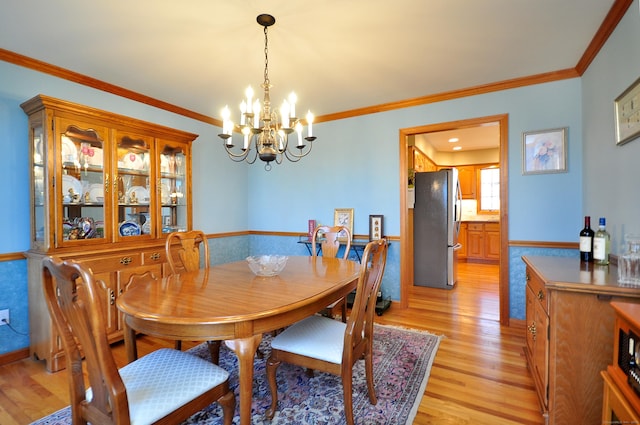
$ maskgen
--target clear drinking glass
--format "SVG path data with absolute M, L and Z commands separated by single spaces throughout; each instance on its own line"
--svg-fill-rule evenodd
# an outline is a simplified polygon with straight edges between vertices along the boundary
M 619 283 L 627 285 L 640 286 L 640 235 L 634 234 L 627 234 L 625 237 L 626 251 L 618 258 L 618 279 Z

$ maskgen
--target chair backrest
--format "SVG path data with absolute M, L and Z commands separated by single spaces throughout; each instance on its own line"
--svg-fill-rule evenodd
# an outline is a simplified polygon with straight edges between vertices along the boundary
M 344 226 L 319 226 L 314 229 L 312 237 L 312 255 L 317 256 L 317 240 L 321 245 L 322 256 L 335 257 L 337 256 L 341 245 L 344 245 L 343 259 L 347 259 L 349 255 L 351 244 L 351 234 L 348 228 Z
M 370 241 L 365 247 L 361 262 L 361 267 L 354 302 L 347 323 L 344 339 L 343 364 L 354 364 L 351 360 L 355 350 L 357 355 L 364 349 L 363 345 L 372 341 L 374 315 L 377 300 L 377 296 L 386 264 L 388 245 L 385 239 Z
M 91 270 L 73 260 L 63 260 L 53 257 L 48 257 L 43 260 L 43 286 L 46 303 L 54 323 L 60 335 L 65 353 L 70 386 L 70 401 L 74 423 L 81 423 L 80 418 L 93 423 L 129 423 L 129 410 L 126 390 L 111 352 L 106 331 L 105 317 L 100 298 L 100 282 L 95 280 Z M 92 394 L 91 400 L 87 402 L 82 363 L 83 353 Z
M 175 274 L 185 271 L 195 271 L 200 268 L 201 260 L 200 250 L 202 247 L 202 258 L 205 270 L 209 268 L 210 263 L 208 242 L 205 233 L 199 230 L 193 230 L 184 232 L 173 232 L 168 235 L 165 246 L 167 259 L 172 273 Z

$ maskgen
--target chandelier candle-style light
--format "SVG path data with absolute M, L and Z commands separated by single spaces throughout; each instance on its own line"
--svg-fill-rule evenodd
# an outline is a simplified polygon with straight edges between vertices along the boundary
M 311 151 L 312 143 L 316 138 L 312 133 L 313 114 L 309 111 L 306 116 L 307 136 L 303 137 L 304 128 L 302 120 L 296 117 L 296 96 L 293 92 L 282 104 L 279 113 L 271 107 L 270 93 L 271 85 L 268 74 L 268 28 L 275 23 L 275 18 L 267 14 L 262 14 L 257 17 L 257 22 L 264 27 L 265 43 L 264 51 L 265 55 L 264 81 L 262 85 L 264 92 L 262 104 L 258 98 L 254 99 L 254 93 L 251 87 L 247 88 L 245 94 L 246 98 L 240 105 L 240 124 L 236 126 L 231 119 L 231 113 L 227 105 L 222 111 L 223 125 L 223 131 L 219 135 L 230 158 L 237 162 L 244 161 L 253 164 L 258 157 L 265 162 L 265 170 L 270 170 L 272 161 L 280 165 L 285 157 L 292 162 L 297 162 Z M 242 148 L 234 149 L 233 136 L 234 129 L 242 134 L 243 139 Z M 297 133 L 296 145 L 289 145 L 289 134 Z

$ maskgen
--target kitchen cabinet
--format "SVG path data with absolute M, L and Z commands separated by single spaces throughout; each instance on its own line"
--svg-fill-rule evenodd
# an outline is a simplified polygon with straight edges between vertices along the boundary
M 467 244 L 466 260 L 470 262 L 478 262 L 495 263 L 499 262 L 500 256 L 500 223 L 467 222 L 466 240 Z
M 460 228 L 458 238 L 458 243 L 460 243 L 461 247 L 457 252 L 458 260 L 466 260 L 468 251 L 468 244 L 467 240 L 468 228 L 468 224 L 464 222 L 460 223 Z
M 28 117 L 30 153 L 30 209 L 31 213 L 30 246 L 27 256 L 32 356 L 44 360 L 49 371 L 64 368 L 64 358 L 58 336 L 52 325 L 42 294 L 41 261 L 45 256 L 54 255 L 66 259 L 71 258 L 89 265 L 103 285 L 102 297 L 109 341 L 122 340 L 122 325 L 114 301 L 126 288 L 126 282 L 131 274 L 152 270 L 160 275 L 165 271 L 164 241 L 168 232 L 192 229 L 191 173 L 191 144 L 197 135 L 41 95 L 21 104 Z
M 466 165 L 464 166 L 456 166 L 458 171 L 458 175 L 461 192 L 462 199 L 476 199 L 476 167 L 473 165 Z
M 614 337 L 613 333 L 615 317 L 609 301 L 640 302 L 640 289 L 619 286 L 617 282 L 617 268 L 613 265 L 598 267 L 591 265 L 584 268 L 578 258 L 524 256 L 523 260 L 526 266 L 526 343 L 524 351 L 540 402 L 541 410 L 546 424 L 553 425 L 576 424 L 601 425 L 603 398 L 603 387 L 600 373 L 612 361 Z

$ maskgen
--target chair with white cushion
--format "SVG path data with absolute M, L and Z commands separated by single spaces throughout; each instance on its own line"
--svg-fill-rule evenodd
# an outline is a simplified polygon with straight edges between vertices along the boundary
M 105 317 L 100 298 L 99 282 L 95 280 L 90 269 L 73 260 L 64 261 L 53 257 L 46 257 L 43 262 L 43 289 L 50 314 L 61 338 L 66 357 L 66 364 L 69 377 L 70 399 L 73 424 L 116 424 L 120 425 L 167 424 L 177 424 L 216 401 L 223 407 L 224 424 L 231 425 L 235 408 L 235 395 L 229 388 L 227 372 L 213 363 L 192 355 L 173 349 L 159 349 L 129 364 L 118 370 L 107 338 Z M 86 388 L 83 373 L 83 355 L 85 359 L 87 377 L 90 387 Z
M 312 236 L 312 256 L 318 256 L 317 242 L 319 243 L 321 252 L 323 257 L 338 257 L 341 247 L 344 248 L 342 258 L 346 260 L 349 256 L 351 244 L 351 234 L 348 228 L 344 226 L 319 226 L 314 229 Z M 346 323 L 347 311 L 346 300 L 343 298 L 322 309 L 321 314 L 334 318 L 337 311 L 340 311 L 342 321 Z
M 386 262 L 387 250 L 386 239 L 369 242 L 364 251 L 353 307 L 346 323 L 318 315 L 311 316 L 287 328 L 273 339 L 271 344 L 272 350 L 267 363 L 267 376 L 272 398 L 271 406 L 266 413 L 267 418 L 272 419 L 276 413 L 278 398 L 276 375 L 278 366 L 283 362 L 297 365 L 312 370 L 317 370 L 342 376 L 345 416 L 348 425 L 353 425 L 352 386 L 353 366 L 357 360 L 364 359 L 369 401 L 375 405 L 377 401 L 374 388 L 372 351 L 374 314 L 377 296 Z

